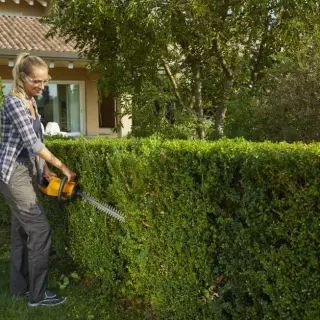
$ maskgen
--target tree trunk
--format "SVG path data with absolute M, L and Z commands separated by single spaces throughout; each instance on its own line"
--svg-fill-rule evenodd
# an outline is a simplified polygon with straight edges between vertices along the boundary
M 233 84 L 232 77 L 227 76 L 225 83 L 225 96 L 223 100 L 219 106 L 218 107 L 216 112 L 215 129 L 216 135 L 219 139 L 223 137 L 224 135 L 224 122 L 226 117 L 227 109 L 227 105 L 230 95 Z
M 203 139 L 205 135 L 203 125 L 204 116 L 203 118 L 202 97 L 202 85 L 199 62 L 195 61 L 192 63 L 193 85 L 193 90 L 194 108 L 197 116 L 196 121 L 196 126 L 197 134 L 199 139 Z
M 227 110 L 227 106 L 224 104 L 219 106 L 218 107 L 216 113 L 215 129 L 216 135 L 219 139 L 223 137 L 224 135 L 224 130 L 223 126 L 226 115 Z
M 223 100 L 217 110 L 216 115 L 215 128 L 216 136 L 219 138 L 223 137 L 224 133 L 223 126 L 226 115 L 227 109 L 227 103 L 229 99 L 233 84 L 234 74 L 234 70 L 229 66 L 224 58 L 219 41 L 218 34 L 217 37 L 213 40 L 212 45 L 213 50 L 217 60 L 221 67 L 226 77 L 224 87 L 224 92 L 225 92 Z
M 172 73 L 168 64 L 163 60 L 163 63 L 166 73 L 170 80 L 172 86 L 174 90 L 175 95 L 182 109 L 188 111 L 180 95 L 178 86 L 176 81 Z

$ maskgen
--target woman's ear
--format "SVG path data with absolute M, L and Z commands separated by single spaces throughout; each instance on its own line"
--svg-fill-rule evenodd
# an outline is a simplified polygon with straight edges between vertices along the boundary
M 25 76 L 23 72 L 20 73 L 20 79 L 23 81 L 21 82 L 25 82 Z

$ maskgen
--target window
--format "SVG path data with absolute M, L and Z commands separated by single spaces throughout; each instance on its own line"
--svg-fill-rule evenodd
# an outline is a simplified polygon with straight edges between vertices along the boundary
M 106 95 L 102 95 L 101 102 L 99 105 L 99 128 L 114 128 L 115 126 L 115 100 L 111 95 L 105 96 Z
M 38 109 L 41 116 L 44 127 L 49 122 L 54 122 L 59 123 L 60 131 L 69 132 L 81 132 L 80 119 L 80 84 L 49 84 L 45 88 L 40 96 L 36 98 Z
M 12 85 L 12 83 L 4 82 L 2 82 L 3 88 L 2 88 L 4 96 L 7 96 L 9 93 L 11 89 Z

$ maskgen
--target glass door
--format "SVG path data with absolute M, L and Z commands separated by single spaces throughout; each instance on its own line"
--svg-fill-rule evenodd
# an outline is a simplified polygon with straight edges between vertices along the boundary
M 40 96 L 36 98 L 38 108 L 41 115 L 44 128 L 48 122 L 57 122 L 60 128 L 60 131 L 65 132 L 80 132 L 81 128 L 80 109 L 80 84 L 49 84 L 45 88 Z

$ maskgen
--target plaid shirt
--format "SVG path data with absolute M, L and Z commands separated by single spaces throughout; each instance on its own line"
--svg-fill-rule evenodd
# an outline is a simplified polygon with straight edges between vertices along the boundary
M 32 115 L 27 105 L 24 105 L 22 101 L 16 96 L 10 96 L 10 95 L 5 98 L 1 112 L 1 130 L 2 132 L 0 148 L 0 180 L 8 184 L 12 173 L 15 161 L 24 147 L 36 154 L 45 147 L 42 141 L 42 137 L 38 138 L 33 128 L 32 119 Z M 33 106 L 34 104 L 36 115 L 40 118 L 35 101 L 32 97 Z M 25 101 L 29 101 L 27 96 Z

